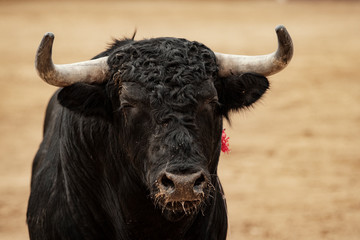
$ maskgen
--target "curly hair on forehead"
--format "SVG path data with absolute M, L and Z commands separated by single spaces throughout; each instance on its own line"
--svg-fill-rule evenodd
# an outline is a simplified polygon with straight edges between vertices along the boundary
M 119 93 L 121 93 L 122 83 L 129 82 L 134 82 L 146 89 L 149 94 L 148 99 L 153 115 L 155 121 L 159 123 L 171 121 L 172 122 L 179 122 L 189 127 L 193 125 L 193 120 L 191 112 L 196 108 L 197 102 L 196 97 L 199 91 L 200 85 L 207 80 L 215 80 L 217 76 L 218 67 L 217 67 L 215 54 L 208 48 L 201 43 L 188 41 L 184 39 L 172 38 L 158 38 L 139 41 L 134 41 L 118 48 L 110 55 L 108 63 L 110 65 L 113 82 L 119 87 Z M 182 112 L 181 119 L 174 112 Z
M 171 87 L 182 87 L 188 84 L 199 85 L 205 80 L 214 78 L 217 74 L 218 69 L 215 56 L 213 52 L 203 44 L 176 38 L 158 38 L 131 42 L 118 49 L 111 54 L 109 61 L 112 72 L 113 80 L 118 83 L 123 82 L 136 82 L 148 89 L 152 90 L 159 84 Z

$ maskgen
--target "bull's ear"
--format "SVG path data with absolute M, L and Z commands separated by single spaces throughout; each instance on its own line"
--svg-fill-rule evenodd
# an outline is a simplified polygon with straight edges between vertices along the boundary
M 236 111 L 237 110 L 251 106 L 255 102 L 264 94 L 269 87 L 269 82 L 266 77 L 259 75 L 251 73 L 247 73 L 239 75 L 233 75 L 229 77 L 223 78 L 218 79 L 215 83 L 216 88 L 218 92 L 219 102 L 221 103 L 222 113 L 227 117 L 229 112 L 232 110 Z
M 105 88 L 103 85 L 92 85 L 84 83 L 75 83 L 75 84 L 65 87 L 59 92 L 58 96 L 58 100 L 61 105 L 73 111 L 86 116 L 99 116 L 109 120 L 112 114 L 111 108 L 111 104 L 107 96 Z

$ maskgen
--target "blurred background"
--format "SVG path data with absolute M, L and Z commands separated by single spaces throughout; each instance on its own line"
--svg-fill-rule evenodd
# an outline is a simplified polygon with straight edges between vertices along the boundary
M 270 53 L 276 49 L 277 43 L 274 28 L 279 24 L 285 25 L 293 39 L 295 50 L 293 60 L 285 70 L 269 78 L 271 82 L 271 89 L 256 107 L 231 116 L 232 124 L 225 127 L 230 140 L 231 154 L 222 154 L 219 171 L 228 202 L 229 224 L 229 239 L 272 239 L 276 240 L 299 239 L 335 239 L 360 240 L 360 11 L 360 2 L 356 1 L 200 1 L 85 1 L 0 1 L 0 240 L 28 239 L 25 218 L 29 189 L 32 160 L 42 139 L 42 126 L 46 104 L 56 88 L 45 84 L 37 75 L 34 69 L 34 55 L 43 34 L 50 31 L 55 34 L 53 57 L 55 63 L 68 63 L 89 59 L 99 53 L 115 38 L 130 37 L 137 28 L 136 39 L 166 36 L 186 38 L 204 43 L 214 51 L 226 53 L 254 55 Z

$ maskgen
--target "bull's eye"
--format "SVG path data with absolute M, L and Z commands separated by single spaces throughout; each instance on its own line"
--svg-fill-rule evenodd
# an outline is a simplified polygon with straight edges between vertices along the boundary
M 216 113 L 220 108 L 220 104 L 217 98 L 212 98 L 214 99 L 211 99 L 208 103 L 211 107 L 214 112 Z
M 213 100 L 208 103 L 215 106 L 219 104 L 218 100 L 216 99 Z
M 127 108 L 132 108 L 135 106 L 133 105 L 128 102 L 124 102 L 126 101 L 122 102 L 120 108 L 121 110 L 125 110 Z

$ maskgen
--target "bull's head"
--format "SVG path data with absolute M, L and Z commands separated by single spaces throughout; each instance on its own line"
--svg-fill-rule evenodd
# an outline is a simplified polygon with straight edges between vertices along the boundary
M 140 174 L 140 178 L 149 191 L 155 205 L 159 207 L 167 219 L 174 221 L 193 214 L 202 209 L 215 190 L 217 165 L 221 146 L 222 118 L 228 116 L 229 111 L 236 110 L 249 106 L 261 97 L 269 85 L 266 77 L 283 69 L 291 60 L 293 49 L 291 38 L 283 26 L 278 26 L 276 30 L 279 45 L 277 51 L 269 55 L 257 56 L 244 56 L 215 53 L 200 43 L 174 38 L 161 38 L 138 41 L 128 41 L 115 47 L 104 56 L 93 60 L 73 64 L 53 65 L 51 57 L 52 45 L 54 37 L 51 33 L 45 35 L 38 50 L 36 58 L 36 67 L 41 78 L 51 85 L 65 87 L 59 94 L 60 103 L 71 110 L 80 111 L 84 114 L 100 112 L 113 122 L 119 125 L 119 134 L 123 140 L 122 147 L 130 163 Z M 117 91 L 102 90 L 111 85 Z M 95 98 L 96 94 L 103 96 Z M 99 106 L 101 110 L 95 111 Z

